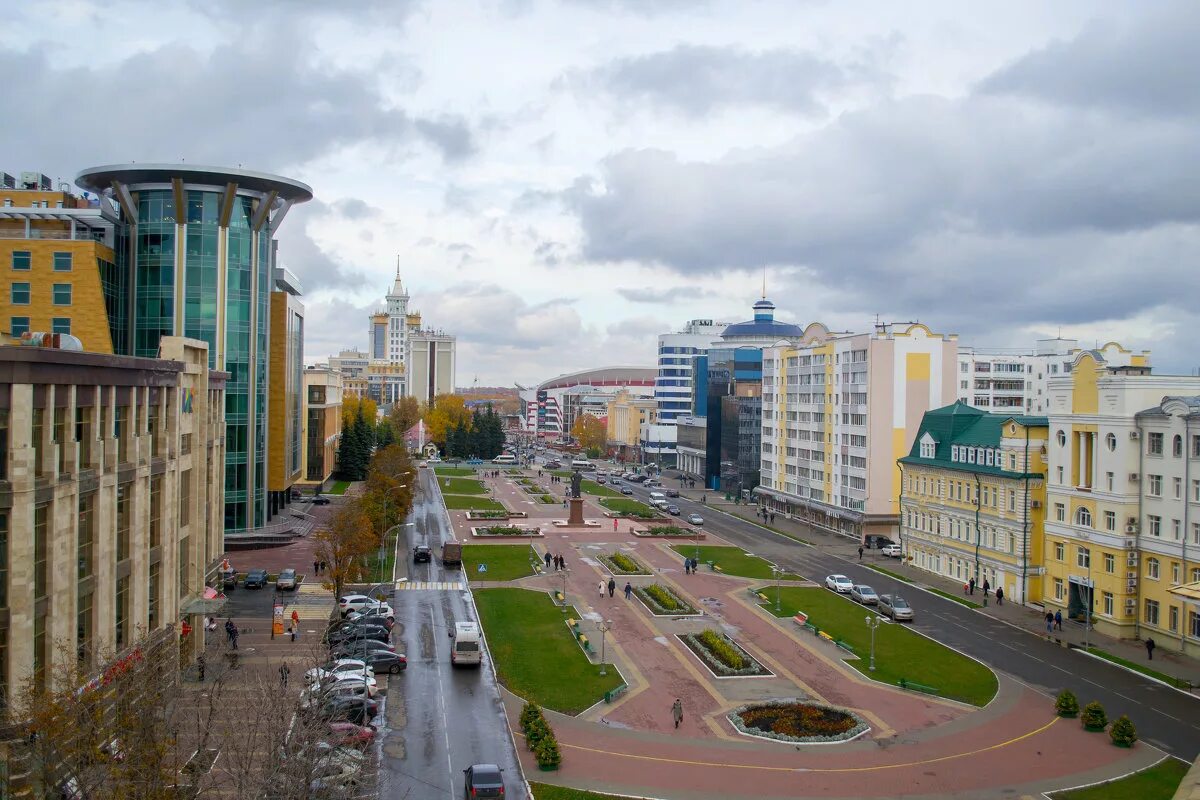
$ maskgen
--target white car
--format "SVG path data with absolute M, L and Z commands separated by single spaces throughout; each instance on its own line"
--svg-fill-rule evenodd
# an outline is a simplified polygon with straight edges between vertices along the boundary
M 364 660 L 347 658 L 334 660 L 319 667 L 312 668 L 305 673 L 306 684 L 314 684 L 320 682 L 332 675 L 369 673 L 371 671 Z
M 694 525 L 700 526 L 704 524 L 704 520 L 702 516 L 696 513 L 688 514 L 687 521 Z
M 900 544 L 889 544 L 882 548 L 881 551 L 884 556 L 895 558 L 900 558 L 902 555 L 902 550 Z
M 327 676 L 319 685 L 322 691 L 326 691 L 344 686 L 361 684 L 365 683 L 368 689 L 368 696 L 375 697 L 378 691 L 377 681 L 372 669 L 365 672 L 344 673 Z
M 827 576 L 825 580 L 825 584 L 827 588 L 838 593 L 842 593 L 849 594 L 853 588 L 853 583 L 847 576 L 837 574 Z
M 343 595 L 339 600 L 339 608 L 342 618 L 352 612 L 371 613 L 391 618 L 395 617 L 389 603 L 380 601 L 368 596 L 359 594 Z

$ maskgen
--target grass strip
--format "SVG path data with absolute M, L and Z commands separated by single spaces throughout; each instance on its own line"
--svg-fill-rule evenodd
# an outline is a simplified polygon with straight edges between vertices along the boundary
M 935 688 L 937 695 L 979 706 L 986 705 L 995 695 L 998 688 L 997 677 L 986 666 L 935 641 L 910 630 L 901 623 L 881 623 L 875 631 L 875 671 L 869 671 L 869 656 L 871 648 L 871 632 L 863 620 L 869 610 L 845 597 L 821 588 L 784 586 L 779 588 L 781 608 L 777 613 L 774 602 L 761 604 L 764 609 L 778 617 L 790 617 L 799 612 L 807 613 L 809 622 L 835 639 L 846 643 L 859 656 L 858 660 L 846 661 L 847 665 L 876 680 L 896 685 L 902 679 Z M 764 587 L 762 591 L 774 600 L 775 592 Z
M 622 497 L 621 493 L 608 487 L 607 485 L 602 485 L 594 481 L 585 479 L 581 481 L 581 492 L 591 495 L 606 497 Z
M 504 510 L 503 505 L 497 501 L 485 497 L 458 495 L 443 495 L 443 500 L 447 509 L 452 510 L 490 510 L 499 511 Z
M 1190 689 L 1191 685 L 1188 681 L 1170 676 L 1146 666 L 1133 662 L 1094 647 L 1088 648 L 1087 652 L 1124 667 L 1161 681 L 1177 688 Z
M 531 782 L 530 786 L 535 800 L 628 800 L 620 796 L 604 794 L 555 785 Z
M 471 578 L 488 581 L 503 581 L 514 580 L 535 574 L 532 563 L 537 557 L 531 546 L 522 544 L 490 545 L 463 545 L 463 568 Z M 477 570 L 480 564 L 486 564 L 486 572 L 481 573 Z
M 339 481 L 334 482 L 330 489 L 325 494 L 338 495 L 344 495 L 352 483 L 348 481 Z
M 599 676 L 600 666 L 589 661 L 565 623 L 566 618 L 580 619 L 573 607 L 564 610 L 555 605 L 548 593 L 520 589 L 498 588 L 478 590 L 473 594 L 500 682 L 516 694 L 543 707 L 569 714 L 579 714 L 603 698 L 605 693 L 621 684 L 622 680 L 616 670 L 609 669 L 606 676 Z
M 1188 765 L 1174 758 L 1167 758 L 1152 767 L 1111 782 L 1074 790 L 1059 792 L 1049 795 L 1055 800 L 1170 800 L 1175 794 L 1188 770 Z
M 439 479 L 441 489 L 444 493 L 464 495 L 470 495 L 487 494 L 487 489 L 481 481 L 473 479 L 457 477 L 444 477 Z
M 721 572 L 728 575 L 758 579 L 773 579 L 771 564 L 758 556 L 748 555 L 740 548 L 727 546 L 699 546 L 680 544 L 671 548 L 684 557 L 698 557 L 701 563 L 710 562 L 721 568 Z M 784 580 L 802 580 L 800 576 L 784 572 L 779 577 Z
M 475 470 L 471 468 L 459 467 L 452 467 L 440 466 L 434 468 L 434 472 L 439 476 L 448 476 L 469 477 L 475 475 Z
M 863 564 L 863 566 L 908 584 L 914 584 L 914 580 L 910 578 L 885 568 L 870 564 Z M 958 598 L 950 598 L 954 600 Z
M 616 513 L 643 519 L 651 519 L 658 518 L 658 513 L 645 504 L 638 501 L 624 498 L 611 498 L 605 497 L 598 501 L 600 505 Z

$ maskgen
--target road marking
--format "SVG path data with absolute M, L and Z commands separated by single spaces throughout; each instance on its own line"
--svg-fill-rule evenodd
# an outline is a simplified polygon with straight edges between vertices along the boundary
M 447 758 L 448 772 L 450 783 L 448 794 L 451 800 L 454 800 L 455 791 L 454 770 L 448 734 L 449 724 L 442 726 Z M 442 683 L 442 672 L 441 668 L 435 668 L 438 684 L 438 701 L 441 718 L 446 721 L 445 698 Z M 429 610 L 432 631 L 436 630 L 437 626 L 432 605 Z M 434 655 L 436 660 L 436 643 L 434 649 Z
M 449 591 L 461 591 L 465 588 L 462 583 L 449 581 L 413 581 L 415 582 L 402 583 L 395 588 L 398 590 L 426 590 Z
M 695 766 L 779 772 L 830 773 L 850 773 L 869 772 L 923 766 L 968 757 L 995 750 L 1014 744 L 1044 732 L 1060 720 L 1057 716 L 1044 725 L 1008 740 L 967 752 L 910 762 L 861 767 L 824 768 L 780 767 L 723 762 L 710 762 L 660 757 L 612 751 L 572 744 L 559 741 L 560 747 L 639 760 Z M 520 732 L 514 730 L 513 734 L 523 736 Z

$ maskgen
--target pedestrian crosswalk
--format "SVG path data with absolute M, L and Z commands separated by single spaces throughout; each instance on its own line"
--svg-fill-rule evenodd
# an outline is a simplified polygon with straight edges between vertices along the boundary
M 461 591 L 465 590 L 465 586 L 461 582 L 447 581 L 417 581 L 413 582 L 405 582 L 397 585 L 397 590 L 422 590 Z

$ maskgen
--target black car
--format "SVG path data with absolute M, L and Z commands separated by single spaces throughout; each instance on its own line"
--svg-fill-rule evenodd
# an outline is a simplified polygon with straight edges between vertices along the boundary
M 373 640 L 387 642 L 390 638 L 390 632 L 388 628 L 376 625 L 358 625 L 354 623 L 347 623 L 330 630 L 327 634 L 327 640 L 331 646 L 337 646 L 344 642 L 360 640 Z
M 318 495 L 312 499 L 312 504 L 318 506 L 324 506 L 330 504 L 330 500 L 326 497 Z
M 418 545 L 413 548 L 413 559 L 414 563 L 427 562 L 431 562 L 432 554 L 431 548 L 427 545 Z
M 331 658 L 336 659 L 346 658 L 361 659 L 368 653 L 384 650 L 389 651 L 394 651 L 394 646 L 387 642 L 374 639 L 345 639 L 331 646 Z
M 222 574 L 222 588 L 225 590 L 229 590 L 236 589 L 237 585 L 237 574 L 234 569 L 224 570 Z
M 373 612 L 369 612 L 352 618 L 348 617 L 343 620 L 340 624 L 351 624 L 361 626 L 365 625 L 385 627 L 390 630 L 394 624 L 394 618 Z
M 464 770 L 465 779 L 464 786 L 464 797 L 468 799 L 482 797 L 491 797 L 500 798 L 504 797 L 505 793 L 501 769 L 495 764 L 476 764 Z
M 385 672 L 396 674 L 406 669 L 407 663 L 405 655 L 386 650 L 371 650 L 357 656 L 363 661 L 376 673 Z
M 346 696 L 336 697 L 328 697 L 316 710 L 324 718 L 330 720 L 344 719 L 359 725 L 364 725 L 378 714 L 379 706 L 375 700 L 363 697 Z
M 666 489 L 664 494 L 668 497 L 673 498 L 677 498 L 681 495 L 677 489 Z
M 254 569 L 247 572 L 243 585 L 245 589 L 263 589 L 268 583 L 267 571 L 263 569 Z

